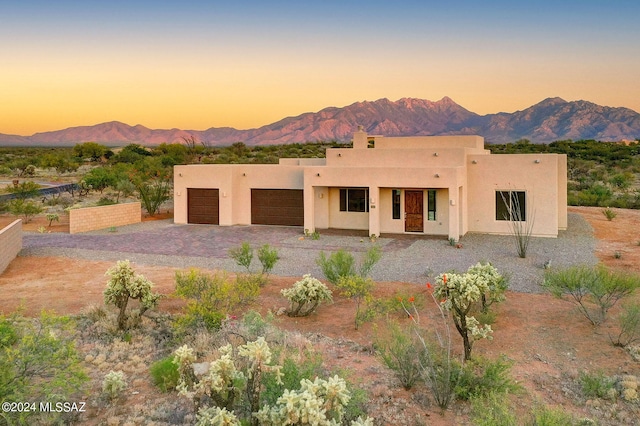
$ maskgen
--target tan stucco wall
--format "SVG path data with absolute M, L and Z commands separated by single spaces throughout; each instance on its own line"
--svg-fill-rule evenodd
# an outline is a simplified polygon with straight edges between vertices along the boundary
M 174 166 L 174 222 L 178 224 L 187 224 L 187 188 L 204 188 L 219 189 L 219 225 L 247 225 L 251 223 L 251 189 L 303 189 L 303 167 L 292 165 L 202 165 Z
M 0 230 L 0 274 L 4 271 L 11 262 L 18 254 L 22 248 L 22 220 L 18 219 Z
M 495 220 L 495 191 L 525 191 L 527 203 L 527 221 L 529 221 L 532 213 L 534 213 L 533 236 L 557 236 L 559 224 L 559 204 L 558 187 L 563 185 L 558 180 L 559 173 L 558 166 L 558 156 L 554 154 L 513 154 L 478 157 L 470 156 L 468 171 L 468 200 L 469 232 L 476 232 L 506 234 L 511 233 L 509 222 Z M 564 186 L 566 192 L 566 178 Z M 475 160 L 476 164 L 471 163 Z
M 104 206 L 73 209 L 69 211 L 70 230 L 70 234 L 127 225 L 141 222 L 142 217 L 141 206 L 141 202 L 127 203 Z

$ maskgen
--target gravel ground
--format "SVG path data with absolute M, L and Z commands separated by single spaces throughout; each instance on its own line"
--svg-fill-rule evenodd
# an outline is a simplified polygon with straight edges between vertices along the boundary
M 368 238 L 344 235 L 322 234 L 318 240 L 301 239 L 299 228 L 254 226 L 218 227 L 199 225 L 174 225 L 171 220 L 145 222 L 118 228 L 115 233 L 107 230 L 73 235 L 25 233 L 21 256 L 62 256 L 90 260 L 114 261 L 128 259 L 136 263 L 184 268 L 193 267 L 241 271 L 227 255 L 229 248 L 239 246 L 242 241 L 250 241 L 254 247 L 267 243 L 278 248 L 280 259 L 272 273 L 281 276 L 299 276 L 309 273 L 322 278 L 322 274 L 315 262 L 321 250 L 327 252 L 343 248 L 353 252 L 358 259 L 373 243 Z M 378 281 L 397 281 L 421 283 L 431 280 L 441 272 L 456 271 L 461 272 L 479 261 L 489 261 L 502 273 L 510 277 L 510 289 L 520 292 L 540 292 L 545 262 L 551 261 L 552 267 L 564 267 L 577 264 L 596 264 L 597 259 L 594 253 L 596 243 L 591 226 L 578 214 L 569 214 L 569 227 L 567 231 L 561 231 L 558 238 L 531 238 L 527 259 L 518 258 L 513 237 L 477 234 L 469 234 L 460 239 L 463 249 L 454 248 L 443 238 L 438 239 L 404 236 L 379 238 L 375 243 L 383 249 L 383 257 L 373 270 L 372 277 Z M 256 270 L 260 267 L 256 258 L 252 267 Z

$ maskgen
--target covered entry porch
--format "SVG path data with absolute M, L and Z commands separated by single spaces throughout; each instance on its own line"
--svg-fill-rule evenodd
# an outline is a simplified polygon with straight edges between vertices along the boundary
M 329 187 L 315 186 L 305 191 L 305 217 L 304 228 L 310 232 L 323 229 L 341 229 L 366 231 L 367 235 L 394 234 L 413 234 L 442 236 L 457 239 L 467 231 L 463 228 L 464 219 L 462 204 L 463 187 L 455 188 L 414 187 L 400 188 L 368 186 L 333 186 Z

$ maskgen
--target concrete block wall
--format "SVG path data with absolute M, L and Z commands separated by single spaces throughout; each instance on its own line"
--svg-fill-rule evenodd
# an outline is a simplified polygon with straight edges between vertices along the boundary
M 0 231 L 0 274 L 4 271 L 14 258 L 15 258 L 22 248 L 22 220 L 18 219 L 1 230 Z
M 142 219 L 141 202 L 135 202 L 133 203 L 117 204 L 113 205 L 75 209 L 70 210 L 70 234 L 85 232 L 113 227 L 122 226 L 141 222 Z

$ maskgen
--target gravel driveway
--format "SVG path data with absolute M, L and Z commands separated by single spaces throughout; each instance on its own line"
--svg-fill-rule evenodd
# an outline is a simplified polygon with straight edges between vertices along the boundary
M 321 251 L 327 252 L 343 248 L 353 252 L 359 258 L 372 244 L 367 237 L 341 235 L 334 232 L 322 234 L 318 240 L 300 239 L 302 231 L 299 227 L 244 226 L 224 227 L 201 225 L 174 225 L 171 220 L 147 222 L 121 227 L 112 233 L 106 230 L 73 235 L 24 233 L 22 256 L 62 256 L 92 260 L 113 261 L 127 259 L 137 263 L 185 268 L 196 267 L 234 271 L 240 270 L 227 255 L 229 248 L 238 246 L 244 241 L 248 241 L 255 247 L 267 243 L 279 249 L 280 259 L 272 274 L 283 276 L 300 276 L 308 272 L 322 279 L 322 274 L 315 262 Z M 558 238 L 532 238 L 526 260 L 517 257 L 513 236 L 469 234 L 461 239 L 462 249 L 450 246 L 447 240 L 404 235 L 379 238 L 376 243 L 383 249 L 383 257 L 373 270 L 372 276 L 375 280 L 423 283 L 441 273 L 454 270 L 461 272 L 478 261 L 490 261 L 500 272 L 509 276 L 511 289 L 520 292 L 540 292 L 545 262 L 550 260 L 553 266 L 567 266 L 577 264 L 596 264 L 597 259 L 594 253 L 596 243 L 591 226 L 578 214 L 569 214 L 569 227 L 567 231 L 561 231 Z M 256 258 L 253 266 L 256 271 L 260 267 Z

